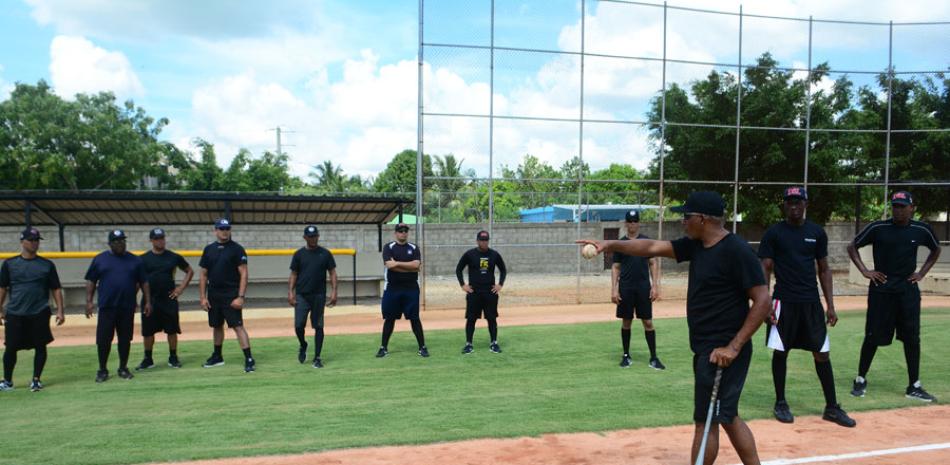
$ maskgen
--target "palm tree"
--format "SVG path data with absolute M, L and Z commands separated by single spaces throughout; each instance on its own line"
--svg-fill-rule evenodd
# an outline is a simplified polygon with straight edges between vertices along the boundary
M 333 162 L 329 160 L 325 160 L 322 164 L 314 166 L 314 171 L 311 172 L 309 176 L 316 180 L 316 185 L 326 192 L 345 192 L 347 189 L 348 180 L 340 166 L 334 166 Z

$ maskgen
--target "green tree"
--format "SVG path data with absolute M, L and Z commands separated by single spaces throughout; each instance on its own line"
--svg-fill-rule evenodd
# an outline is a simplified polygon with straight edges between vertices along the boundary
M 130 100 L 120 106 L 112 93 L 104 92 L 93 95 L 77 94 L 75 101 L 67 101 L 54 94 L 48 84 L 41 80 L 35 85 L 17 84 L 7 101 L 0 103 L 0 184 L 13 189 L 132 189 L 140 187 L 145 177 L 160 175 L 160 158 L 165 150 L 156 138 L 168 123 L 166 118 L 154 119 Z
M 235 156 L 227 170 L 223 173 L 221 190 L 251 192 L 263 191 L 272 192 L 299 188 L 303 186 L 303 182 L 298 178 L 291 176 L 288 169 L 288 157 L 285 153 L 278 155 L 267 151 L 260 157 L 255 157 L 246 149 L 240 149 L 239 153 Z
M 378 192 L 405 194 L 415 194 L 416 189 L 417 157 L 417 151 L 407 149 L 397 154 L 378 175 L 373 184 L 374 190 Z M 431 156 L 423 155 L 423 175 L 428 177 L 433 175 Z
M 216 155 L 213 144 L 197 137 L 192 143 L 200 149 L 200 161 L 194 162 L 190 153 L 185 155 L 186 160 L 183 165 L 179 167 L 179 177 L 182 181 L 182 189 L 194 191 L 216 191 L 224 189 L 223 180 L 224 170 L 217 165 Z

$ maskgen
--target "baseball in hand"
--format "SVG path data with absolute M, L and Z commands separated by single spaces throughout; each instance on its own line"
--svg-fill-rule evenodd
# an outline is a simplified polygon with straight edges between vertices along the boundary
M 587 244 L 582 248 L 581 252 L 582 256 L 588 259 L 591 259 L 597 255 L 596 247 L 592 244 Z

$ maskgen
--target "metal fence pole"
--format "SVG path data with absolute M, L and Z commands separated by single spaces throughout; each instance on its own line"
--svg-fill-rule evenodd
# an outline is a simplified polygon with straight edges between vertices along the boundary
M 813 18 L 809 15 L 808 44 L 808 71 L 806 81 L 807 86 L 806 95 L 806 120 L 805 143 L 804 173 L 803 178 L 803 186 L 807 191 L 808 183 L 808 175 L 810 151 L 810 123 L 812 104 L 811 82 L 813 69 L 812 66 L 812 51 L 813 29 Z
M 737 232 L 738 214 L 739 165 L 740 151 L 741 115 L 742 77 L 742 43 L 743 21 L 743 9 L 741 4 L 739 10 L 739 29 L 738 52 L 737 93 L 736 118 L 736 142 L 735 147 L 734 182 L 733 215 L 732 230 L 733 234 Z
M 581 33 L 580 76 L 579 120 L 578 157 L 579 162 L 577 178 L 578 187 L 577 206 L 577 213 L 575 217 L 576 225 L 576 238 L 581 239 L 581 208 L 583 185 L 583 147 L 584 119 L 584 90 L 585 56 L 586 0 L 581 0 Z M 581 304 L 581 258 L 580 253 L 576 253 L 576 303 Z
M 666 137 L 666 105 L 667 101 L 666 88 L 667 54 L 667 32 L 668 22 L 667 17 L 668 7 L 665 1 L 663 7 L 662 67 L 661 102 L 661 114 L 660 129 L 661 135 L 659 143 L 659 177 L 658 200 L 659 211 L 658 226 L 658 239 L 663 240 L 663 229 L 665 217 L 664 199 L 664 193 L 665 175 L 664 168 Z M 656 262 L 662 266 L 662 259 Z
M 493 96 L 494 90 L 494 62 L 495 4 L 495 0 L 491 0 L 490 37 L 490 61 L 489 126 L 489 186 L 488 191 L 489 197 L 488 214 L 488 232 L 491 237 L 493 234 L 494 212 L 494 194 L 493 190 L 494 186 L 493 179 L 493 139 L 494 117 L 494 100 Z
M 889 26 L 888 71 L 887 81 L 888 85 L 887 106 L 887 124 L 885 154 L 884 181 L 884 205 L 888 204 L 890 150 L 892 123 L 892 104 L 893 82 L 894 71 L 892 61 L 893 39 L 893 21 L 889 21 Z M 887 209 L 885 208 L 882 214 L 882 219 L 887 217 Z
M 352 291 L 353 305 L 357 305 L 357 255 L 355 252 L 352 257 L 353 272 L 352 274 L 353 278 L 352 285 L 353 293 Z
M 423 65 L 424 61 L 423 48 L 424 38 L 423 34 L 424 30 L 424 0 L 419 0 L 419 14 L 418 35 L 419 39 L 418 56 L 417 133 L 416 188 L 416 232 L 419 237 L 420 245 L 425 257 L 425 242 L 423 198 L 423 152 L 424 148 L 423 139 L 423 107 L 424 103 L 423 88 Z M 420 278 L 420 305 L 424 310 L 425 304 L 425 269 L 423 268 L 419 274 Z

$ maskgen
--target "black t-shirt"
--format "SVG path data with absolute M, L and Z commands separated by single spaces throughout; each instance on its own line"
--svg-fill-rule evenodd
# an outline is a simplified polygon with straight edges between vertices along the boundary
M 91 263 L 85 275 L 85 280 L 98 284 L 98 304 L 99 308 L 133 309 L 136 304 L 135 299 L 138 285 L 146 283 L 147 279 L 141 258 L 129 252 L 125 252 L 121 255 L 116 255 L 109 251 L 105 251 L 96 256 Z
M 214 242 L 205 247 L 200 260 L 199 266 L 208 270 L 207 275 L 209 293 L 224 294 L 232 294 L 239 291 L 240 283 L 240 273 L 238 269 L 241 264 L 247 265 L 247 255 L 244 248 L 232 240 L 222 243 Z
M 747 290 L 756 286 L 765 285 L 764 273 L 760 262 L 747 242 L 734 234 L 730 233 L 714 245 L 706 249 L 701 241 L 684 237 L 671 242 L 677 262 L 690 261 L 687 302 L 687 319 L 689 330 L 690 346 L 694 353 L 702 353 L 727 344 L 742 327 L 750 308 Z
M 326 279 L 328 270 L 336 269 L 335 260 L 330 251 L 318 245 L 316 248 L 311 250 L 306 247 L 302 247 L 295 252 L 291 260 L 290 269 L 298 274 L 295 286 L 295 292 L 299 294 L 326 294 Z
M 397 241 L 392 241 L 383 247 L 382 257 L 384 262 L 388 261 L 392 259 L 398 262 L 409 262 L 417 260 L 422 261 L 422 255 L 421 251 L 415 244 L 408 242 L 401 245 Z M 418 272 L 407 272 L 385 269 L 386 289 L 419 289 L 418 282 Z
M 172 251 L 166 249 L 163 253 L 157 254 L 150 250 L 145 253 L 141 256 L 146 275 L 147 275 L 152 298 L 165 298 L 176 287 L 175 280 L 176 269 L 180 269 L 183 271 L 187 270 L 190 266 L 183 256 Z
M 499 280 L 500 285 L 504 285 L 507 272 L 505 264 L 500 254 L 495 250 L 490 248 L 484 252 L 476 247 L 465 252 L 460 259 L 456 268 L 456 274 L 460 285 L 464 285 L 463 270 L 467 265 L 469 284 L 475 291 L 490 291 L 495 282 L 495 268 L 497 267 L 500 273 Z
M 773 225 L 767 230 L 760 243 L 758 254 L 759 258 L 769 258 L 773 260 L 776 280 L 773 297 L 782 301 L 805 303 L 820 302 L 817 283 L 816 261 L 828 256 L 828 238 L 823 229 L 816 224 L 806 220 L 801 226 L 792 225 L 786 221 Z
M 0 288 L 6 288 L 9 293 L 9 301 L 6 308 L 6 312 L 11 315 L 26 316 L 38 314 L 49 307 L 49 294 L 51 290 L 61 288 L 60 282 L 55 264 L 49 260 L 41 257 L 26 259 L 18 255 L 4 261 L 0 267 Z
M 616 252 L 613 255 L 613 263 L 620 263 L 619 288 L 625 290 L 637 290 L 650 289 L 651 286 L 649 268 L 649 257 L 632 256 Z M 639 233 L 636 239 L 649 239 L 649 237 Z M 619 240 L 630 240 L 626 235 Z
M 940 246 L 936 238 L 931 227 L 925 223 L 911 220 L 908 225 L 902 226 L 895 224 L 893 219 L 873 222 L 866 227 L 854 238 L 854 244 L 858 248 L 871 244 L 873 248 L 874 270 L 884 273 L 887 277 L 887 281 L 883 284 L 870 283 L 870 290 L 878 292 L 898 293 L 916 285 L 907 281 L 908 277 L 916 271 L 918 246 L 926 246 L 932 251 Z

